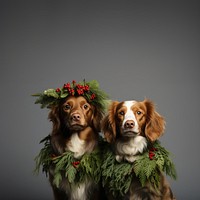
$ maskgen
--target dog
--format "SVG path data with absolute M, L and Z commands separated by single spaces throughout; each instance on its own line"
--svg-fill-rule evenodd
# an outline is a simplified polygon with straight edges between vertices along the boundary
M 103 113 L 98 107 L 93 105 L 87 101 L 85 97 L 80 95 L 81 96 L 70 96 L 64 99 L 57 105 L 52 106 L 49 114 L 49 118 L 53 125 L 51 136 L 51 144 L 53 151 L 56 156 L 62 155 L 65 151 L 70 151 L 74 153 L 74 158 L 80 159 L 85 153 L 89 153 L 93 152 L 98 145 L 98 134 L 100 131 L 100 122 L 103 117 Z M 101 198 L 99 193 L 101 193 L 98 185 L 94 183 L 92 179 L 88 178 L 76 186 L 71 186 L 68 180 L 64 177 L 63 177 L 58 189 L 53 183 L 54 175 L 54 166 L 52 166 L 49 171 L 49 178 L 53 191 L 55 200 L 62 200 L 66 199 L 73 200 L 80 200 L 97 199 Z
M 119 102 L 114 100 L 110 105 L 107 116 L 104 119 L 102 123 L 102 131 L 108 143 L 112 145 L 115 156 L 116 161 L 120 163 L 124 161 L 126 162 L 133 163 L 137 160 L 137 156 L 143 154 L 147 149 L 148 143 L 151 143 L 157 140 L 163 133 L 165 129 L 165 121 L 163 117 L 156 111 L 154 103 L 150 100 L 146 99 L 143 101 L 135 101 L 135 100 Z M 170 187 L 163 174 L 161 172 L 160 177 L 160 184 L 158 190 L 154 188 L 148 183 L 144 186 L 141 185 L 139 178 L 135 175 L 130 186 L 129 190 L 123 199 L 134 200 L 170 200 L 175 199 L 172 192 Z M 116 199 L 109 193 L 108 198 L 111 199 Z

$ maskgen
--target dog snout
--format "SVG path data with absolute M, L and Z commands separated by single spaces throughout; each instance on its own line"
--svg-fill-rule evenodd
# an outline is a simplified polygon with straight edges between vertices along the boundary
M 73 113 L 75 114 L 72 114 L 71 119 L 73 121 L 80 121 L 81 119 L 81 118 L 80 114 L 76 113 Z
M 126 121 L 124 126 L 126 127 L 124 128 L 132 129 L 130 128 L 134 128 L 135 124 L 136 123 L 132 120 L 128 120 Z

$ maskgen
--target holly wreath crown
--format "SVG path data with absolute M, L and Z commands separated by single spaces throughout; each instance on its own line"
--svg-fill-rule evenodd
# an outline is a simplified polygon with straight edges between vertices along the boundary
M 83 96 L 88 102 L 95 106 L 99 107 L 99 109 L 103 112 L 104 112 L 107 106 L 109 101 L 108 99 L 108 95 L 99 88 L 99 83 L 95 80 L 88 82 L 87 83 L 84 79 L 83 81 L 78 83 L 74 80 L 70 83 L 70 82 L 64 84 L 61 88 L 51 89 L 44 90 L 42 93 L 38 93 L 31 95 L 37 97 L 38 97 L 35 102 L 35 104 L 41 104 L 41 108 L 50 108 L 55 105 L 59 104 L 60 101 L 70 96 L 75 96 L 75 97 L 79 96 Z

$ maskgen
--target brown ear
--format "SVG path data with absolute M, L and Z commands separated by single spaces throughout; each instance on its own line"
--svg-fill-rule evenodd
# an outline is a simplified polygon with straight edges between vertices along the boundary
M 53 107 L 52 107 L 48 117 L 49 119 L 53 124 L 53 126 L 52 135 L 57 134 L 59 132 L 60 132 L 61 127 L 60 116 L 59 106 L 55 106 Z
M 147 120 L 145 128 L 145 134 L 148 139 L 153 142 L 154 141 L 158 139 L 163 133 L 165 128 L 165 121 L 163 117 L 159 114 L 156 112 L 155 107 L 152 101 L 148 100 L 145 100 L 144 103 L 146 105 L 147 111 Z
M 95 111 L 94 112 L 92 119 L 92 122 L 94 129 L 98 132 L 102 131 L 101 130 L 101 122 L 103 118 L 104 113 L 98 108 L 97 107 L 93 107 L 91 108 Z
M 116 101 L 114 101 L 114 103 L 113 101 L 109 107 L 108 111 L 108 115 L 103 119 L 102 124 L 102 130 L 105 137 L 108 142 L 111 143 L 115 141 L 116 137 L 116 123 L 115 116 L 117 105 L 120 103 Z

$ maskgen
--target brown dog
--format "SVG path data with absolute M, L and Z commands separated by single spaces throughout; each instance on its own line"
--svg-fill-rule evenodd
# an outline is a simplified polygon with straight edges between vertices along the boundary
M 62 102 L 57 106 L 52 107 L 50 112 L 49 117 L 53 124 L 53 128 L 51 136 L 51 144 L 56 155 L 57 156 L 67 151 L 73 152 L 76 159 L 81 158 L 85 153 L 89 153 L 93 151 L 96 147 L 98 143 L 98 133 L 100 129 L 100 122 L 102 118 L 102 113 L 98 109 L 98 108 L 88 103 L 84 97 L 80 96 L 78 97 L 70 96 Z M 91 179 L 87 179 L 76 187 L 70 187 L 70 182 L 69 184 L 65 177 L 60 184 L 60 188 L 55 187 L 53 183 L 54 173 L 54 167 L 52 167 L 50 171 L 50 180 L 54 193 L 55 199 L 58 200 L 64 199 L 67 197 L 72 200 L 77 200 L 98 199 L 97 195 L 98 193 L 98 186 Z
M 36 158 L 36 171 L 38 172 L 41 166 L 46 173 L 49 174 L 49 178 L 53 191 L 55 200 L 83 200 L 104 199 L 103 194 L 100 181 L 101 175 L 101 155 L 99 147 L 99 133 L 101 130 L 101 121 L 104 115 L 107 102 L 107 94 L 100 90 L 98 82 L 95 80 L 88 82 L 84 81 L 79 83 L 73 80 L 72 83 L 67 83 L 63 85 L 63 87 L 55 89 L 48 89 L 41 93 L 32 95 L 38 97 L 35 102 L 37 104 L 41 104 L 41 109 L 46 107 L 50 109 L 49 118 L 53 125 L 51 135 L 41 141 L 46 145 L 41 150 L 39 154 Z

